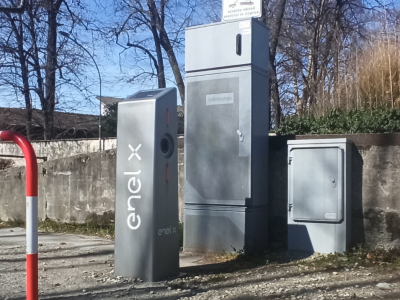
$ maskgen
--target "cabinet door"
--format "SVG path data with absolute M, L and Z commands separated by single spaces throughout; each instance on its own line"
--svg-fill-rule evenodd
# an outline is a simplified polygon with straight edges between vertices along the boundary
M 249 85 L 251 71 L 244 71 L 240 72 L 232 72 L 228 74 L 217 74 L 187 78 L 187 90 L 185 138 L 185 203 L 210 204 L 244 205 L 245 199 L 251 197 L 250 185 L 251 181 L 251 89 Z
M 291 218 L 295 221 L 309 221 L 338 222 L 343 219 L 343 150 L 337 147 L 324 147 L 318 148 L 292 148 L 289 153 L 289 206 Z

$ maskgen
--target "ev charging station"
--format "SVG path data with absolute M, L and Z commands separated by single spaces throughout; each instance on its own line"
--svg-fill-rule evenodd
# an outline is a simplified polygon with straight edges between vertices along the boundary
M 264 24 L 252 17 L 255 3 L 259 3 L 261 9 L 261 1 L 231 1 L 225 0 L 224 5 L 223 22 L 186 28 L 186 85 L 185 130 L 184 241 L 184 251 L 226 251 L 231 252 L 236 250 L 261 251 L 267 247 L 268 193 L 269 80 L 268 75 L 269 32 Z M 234 20 L 237 14 L 247 19 Z
M 153 282 L 167 279 L 178 275 L 179 267 L 178 186 L 177 139 L 177 93 L 175 88 L 140 91 L 119 103 L 118 107 L 116 199 L 115 236 L 115 274 L 126 277 L 139 278 Z

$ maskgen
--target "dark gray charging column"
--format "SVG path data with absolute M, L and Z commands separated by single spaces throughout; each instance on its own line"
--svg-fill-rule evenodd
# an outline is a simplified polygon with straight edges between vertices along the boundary
M 126 277 L 141 278 L 147 281 L 159 281 L 178 275 L 179 267 L 178 189 L 177 152 L 177 96 L 175 87 L 157 90 L 141 91 L 119 103 L 118 108 L 117 177 L 116 189 L 115 246 L 115 274 Z

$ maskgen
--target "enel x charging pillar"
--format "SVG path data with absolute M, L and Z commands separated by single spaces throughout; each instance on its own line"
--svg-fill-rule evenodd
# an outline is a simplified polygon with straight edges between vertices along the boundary
M 175 87 L 155 90 L 141 91 L 119 103 L 118 107 L 116 196 L 115 239 L 115 274 L 125 277 L 138 278 L 153 282 L 163 280 L 178 275 L 179 267 L 178 187 L 177 153 L 176 149 L 177 141 L 177 95 Z

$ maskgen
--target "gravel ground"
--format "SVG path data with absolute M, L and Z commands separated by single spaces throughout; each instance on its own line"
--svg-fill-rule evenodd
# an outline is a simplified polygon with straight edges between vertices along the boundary
M 303 253 L 283 252 L 274 254 L 266 258 L 251 261 L 247 259 L 231 262 L 221 262 L 223 255 L 209 265 L 211 257 L 207 256 L 197 261 L 197 265 L 181 268 L 182 276 L 175 280 L 149 284 L 137 279 L 128 279 L 114 276 L 113 245 L 112 241 L 103 239 L 79 236 L 73 236 L 73 243 L 70 235 L 47 235 L 47 239 L 41 236 L 39 240 L 39 281 L 40 299 L 189 299 L 193 300 L 208 299 L 223 299 L 236 300 L 261 299 L 400 299 L 400 268 L 398 264 L 351 262 L 342 256 L 340 265 L 327 261 L 321 262 L 317 255 L 302 259 Z M 0 236 L 0 299 L 25 299 L 25 247 L 23 243 L 12 239 L 23 234 L 19 229 L 1 229 L 9 234 Z

